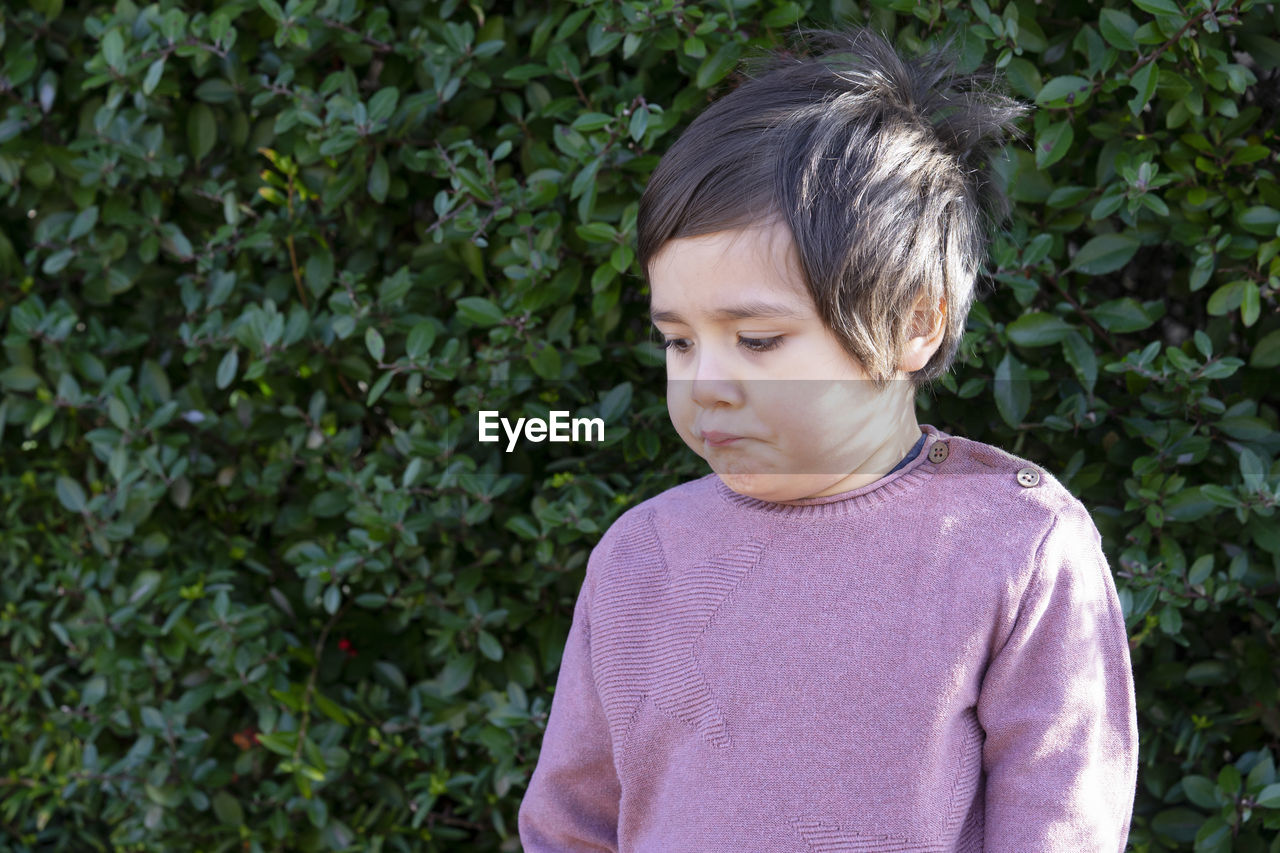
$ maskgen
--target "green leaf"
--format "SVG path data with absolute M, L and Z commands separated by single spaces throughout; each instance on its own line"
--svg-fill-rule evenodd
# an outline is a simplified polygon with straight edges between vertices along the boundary
M 152 62 L 144 79 L 142 86 L 143 93 L 148 96 L 152 94 L 162 78 L 165 66 L 165 57 L 162 56 Z
M 187 132 L 189 148 L 194 161 L 198 163 L 212 150 L 217 140 L 217 125 L 216 120 L 210 107 L 203 103 L 195 103 L 188 112 L 187 121 Z
M 1133 37 L 1138 25 L 1128 14 L 1116 9 L 1105 8 L 1099 11 L 1099 29 L 1104 39 L 1113 46 L 1121 50 L 1132 51 L 1138 49 Z
M 1065 120 L 1049 125 L 1036 139 L 1036 166 L 1040 169 L 1044 169 L 1060 160 L 1069 150 L 1074 140 L 1074 134 L 1071 122 Z
M 1005 423 L 1015 430 L 1019 428 L 1030 406 L 1030 390 L 1025 367 L 1011 352 L 1006 352 L 996 368 L 994 376 L 994 394 L 998 411 Z
M 1071 75 L 1054 77 L 1042 87 L 1034 100 L 1037 105 L 1050 107 L 1081 106 L 1088 97 L 1091 89 L 1090 81 L 1082 77 Z
M 500 643 L 490 634 L 486 631 L 480 630 L 477 636 L 477 646 L 482 654 L 487 658 L 494 661 L 501 661 L 503 656 L 503 649 Z
M 385 354 L 385 344 L 381 334 L 375 327 L 371 326 L 366 328 L 364 340 L 367 348 L 371 356 L 378 362 L 382 362 Z
M 178 806 L 184 800 L 181 790 L 169 786 L 161 787 L 144 782 L 144 789 L 149 799 L 161 806 L 171 808 Z
M 75 251 L 70 248 L 64 248 L 49 256 L 42 265 L 41 270 L 47 275 L 53 275 L 62 271 L 75 256 Z
M 1155 832 L 1179 842 L 1189 842 L 1194 840 L 1196 833 L 1205 820 L 1205 815 L 1187 808 L 1180 807 L 1159 812 L 1152 821 L 1152 828 Z
M 323 714 L 344 727 L 351 724 L 350 714 L 337 703 L 325 696 L 320 691 L 314 691 L 313 698 L 317 707 Z
M 1184 677 L 1187 683 L 1198 686 L 1216 686 L 1228 683 L 1231 678 L 1231 669 L 1221 661 L 1199 661 L 1188 668 Z
M 1033 312 L 1019 317 L 1006 327 L 1006 332 L 1010 340 L 1021 346 L 1030 347 L 1046 346 L 1062 341 L 1069 332 L 1073 331 L 1073 327 L 1057 316 L 1044 312 Z
M 90 678 L 85 684 L 84 688 L 81 693 L 81 702 L 86 708 L 91 708 L 98 704 L 107 694 L 108 686 L 106 679 L 99 674 Z
M 1268 333 L 1257 343 L 1252 352 L 1249 363 L 1252 368 L 1263 368 L 1274 367 L 1280 364 L 1280 328 Z
M 404 691 L 407 687 L 407 683 L 405 677 L 399 668 L 394 663 L 387 661 L 377 661 L 374 665 L 375 672 L 392 686 L 399 690 Z
M 1156 63 L 1153 59 L 1145 65 L 1134 74 L 1130 82 L 1135 90 L 1135 95 L 1128 103 L 1128 107 L 1133 115 L 1137 116 L 1150 100 L 1158 85 L 1160 73 Z
M 1092 275 L 1100 275 L 1120 269 L 1130 261 L 1141 244 L 1137 238 L 1127 233 L 1115 233 L 1095 236 L 1075 253 L 1068 268 Z
M 1176 16 L 1182 19 L 1183 15 L 1177 4 L 1172 0 L 1133 0 L 1134 5 L 1150 13 Z
M 56 481 L 56 494 L 61 504 L 71 512 L 84 512 L 86 508 L 86 495 L 83 488 L 79 482 L 67 476 L 59 476 Z
M 413 359 L 421 359 L 427 355 L 436 337 L 436 330 L 434 324 L 428 321 L 424 321 L 415 325 L 408 335 L 406 346 L 408 356 Z
M 469 653 L 450 659 L 438 677 L 438 688 L 441 694 L 446 697 L 452 696 L 464 689 L 470 683 L 475 667 L 475 656 Z
M 222 824 L 234 826 L 240 826 L 244 821 L 242 806 L 236 798 L 226 791 L 217 791 L 211 799 L 215 815 Z
M 135 580 L 128 599 L 130 604 L 139 604 L 146 601 L 162 583 L 163 577 L 159 572 L 152 570 L 143 570 Z
M 1237 221 L 1241 227 L 1253 233 L 1268 236 L 1275 234 L 1278 226 L 1280 226 L 1280 210 L 1267 206 L 1252 206 L 1242 211 L 1238 216 Z
M 1280 67 L 1280 42 L 1261 33 L 1246 31 L 1237 27 L 1239 49 L 1251 57 L 1261 70 L 1273 70 Z
M 1256 322 L 1260 315 L 1261 307 L 1260 290 L 1258 284 L 1252 281 L 1248 281 L 1243 285 L 1241 305 L 1241 315 L 1244 326 L 1250 327 Z
M 327 518 L 339 515 L 346 511 L 348 504 L 345 492 L 338 490 L 329 490 L 316 494 L 312 499 L 309 505 L 309 510 L 311 514 L 321 518 Z
M 608 424 L 613 423 L 625 413 L 631 404 L 633 393 L 633 388 L 630 382 L 623 382 L 613 388 L 602 397 L 597 408 L 600 417 Z
M 286 17 L 284 11 L 275 0 L 258 0 L 260 8 L 278 23 L 283 23 Z
M 697 88 L 705 90 L 710 88 L 724 78 L 736 65 L 742 54 L 742 48 L 737 42 L 731 41 L 722 45 L 716 52 L 701 63 L 695 77 L 695 84 Z
M 1258 805 L 1265 808 L 1280 809 L 1280 783 L 1269 785 L 1262 789 L 1255 798 Z
M 1140 331 L 1149 327 L 1155 322 L 1155 318 L 1150 316 L 1141 304 L 1129 297 L 1104 302 L 1089 311 L 1090 315 L 1107 330 L 1118 333 Z
M 1197 833 L 1195 840 L 1195 853 L 1231 853 L 1233 848 L 1231 827 L 1219 814 L 1209 818 Z
M 1224 794 L 1229 800 L 1238 794 L 1243 781 L 1241 774 L 1238 768 L 1231 764 L 1227 764 L 1222 767 L 1219 773 L 1217 784 L 1218 790 Z
M 505 529 L 509 530 L 515 533 L 523 539 L 532 540 L 537 539 L 540 535 L 538 529 L 528 517 L 524 516 L 512 516 L 504 525 Z
M 594 187 L 596 177 L 602 160 L 596 159 L 587 164 L 579 173 L 575 178 L 571 186 L 570 198 L 575 199 L 584 194 L 590 188 Z
M 1211 553 L 1200 556 L 1193 564 L 1188 572 L 1188 583 L 1192 585 L 1202 584 L 1212 573 L 1214 568 L 1214 557 Z
M 589 132 L 601 129 L 611 124 L 614 120 L 613 116 L 598 112 L 588 112 L 580 115 L 572 122 L 571 127 L 575 130 L 585 132 Z
M 785 2 L 766 13 L 762 19 L 763 26 L 770 28 L 787 27 L 804 17 L 805 9 L 795 2 Z
M 112 28 L 106 32 L 101 41 L 103 56 L 108 65 L 118 73 L 123 71 L 124 49 L 123 38 L 118 28 Z
M 217 369 L 215 384 L 218 390 L 223 390 L 229 386 L 234 379 L 238 369 L 238 351 L 233 347 L 225 353 L 221 360 Z
M 396 374 L 392 371 L 385 371 L 374 384 L 370 390 L 366 400 L 366 406 L 372 406 L 381 396 L 389 386 Z
M 375 158 L 367 179 L 367 191 L 373 200 L 380 204 L 386 201 L 389 184 L 389 169 L 385 157 L 380 154 Z
M 399 101 L 400 93 L 396 86 L 387 86 L 375 93 L 369 102 L 367 114 L 370 123 L 389 119 L 394 113 Z
M 505 318 L 503 311 L 491 301 L 482 297 L 464 297 L 455 302 L 459 314 L 473 325 L 485 327 L 496 325 L 502 322 Z
M 41 376 L 31 367 L 24 365 L 13 365 L 0 372 L 0 385 L 9 390 L 21 392 L 32 390 L 44 384 Z
M 1206 309 L 1210 315 L 1220 316 L 1228 313 L 1241 305 L 1244 298 L 1245 286 L 1249 283 L 1245 280 L 1236 280 L 1225 284 L 1216 289 L 1207 302 Z
M 535 372 L 544 379 L 552 381 L 560 379 L 562 366 L 559 352 L 553 346 L 545 345 L 536 352 L 530 362 Z
M 629 125 L 629 134 L 633 141 L 638 142 L 642 140 L 647 129 L 650 116 L 648 107 L 642 106 L 635 110 L 631 117 Z
M 91 205 L 78 213 L 69 230 L 67 237 L 68 241 L 73 241 L 87 234 L 92 230 L 98 219 L 99 208 L 95 205 Z
M 1079 332 L 1073 331 L 1063 337 L 1063 352 L 1065 360 L 1071 365 L 1074 371 L 1088 393 L 1093 393 L 1098 373 L 1098 367 L 1097 358 L 1092 346 L 1087 342 Z
M 197 86 L 194 93 L 196 98 L 207 103 L 219 104 L 229 102 L 235 99 L 237 95 L 236 91 L 229 82 L 221 78 L 211 78 Z
M 332 256 L 327 250 L 318 249 L 306 260 L 305 275 L 308 290 L 317 298 L 321 297 L 328 288 L 333 278 L 334 265 Z
M 297 741 L 297 732 L 285 732 L 267 733 L 257 734 L 258 743 L 265 748 L 280 755 L 292 757 L 292 753 Z

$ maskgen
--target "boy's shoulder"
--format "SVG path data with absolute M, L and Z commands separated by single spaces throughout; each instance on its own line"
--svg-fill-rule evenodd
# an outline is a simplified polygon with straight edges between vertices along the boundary
M 656 517 L 686 517 L 703 514 L 718 498 L 714 483 L 716 475 L 712 473 L 699 478 L 673 486 L 630 507 L 615 519 L 602 538 L 601 543 L 613 539 L 640 524 L 644 524 Z
M 1093 524 L 1087 508 L 1059 479 L 1044 466 L 988 443 L 960 436 L 942 433 L 950 457 L 958 463 L 952 467 L 956 479 L 944 483 L 963 490 L 967 497 L 989 501 L 996 508 L 1023 518 L 1041 517 L 1046 523 L 1066 514 L 1076 521 L 1087 519 Z M 940 467 L 939 473 L 951 473 Z

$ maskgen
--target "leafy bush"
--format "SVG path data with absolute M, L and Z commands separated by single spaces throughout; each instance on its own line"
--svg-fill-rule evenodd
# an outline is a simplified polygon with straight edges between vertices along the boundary
M 198 12 L 174 3 L 96 5 L 37 0 L 0 11 L 0 293 L 4 335 L 0 382 L 4 564 L 0 587 L 0 833 L 11 850 L 518 850 L 513 817 L 535 758 L 587 551 L 622 508 L 702 471 L 667 424 L 632 243 L 638 195 L 662 151 L 714 94 L 736 84 L 738 61 L 802 23 L 872 22 L 909 53 L 954 33 L 966 68 L 992 62 L 1037 110 L 1029 136 L 999 167 L 1018 208 L 991 253 L 991 293 L 973 311 L 962 362 L 934 393 L 920 394 L 921 420 L 1031 458 L 1056 473 L 1093 510 L 1120 586 L 1137 676 L 1142 751 L 1133 850 L 1280 851 L 1277 573 L 1280 569 L 1275 370 L 1280 361 L 1280 190 L 1275 179 L 1280 7 L 1245 0 L 1084 4 L 817 0 L 461 2 L 221 0 Z M 612 424 L 602 445 L 500 447 L 470 442 L 479 408 L 534 415 L 556 406 Z

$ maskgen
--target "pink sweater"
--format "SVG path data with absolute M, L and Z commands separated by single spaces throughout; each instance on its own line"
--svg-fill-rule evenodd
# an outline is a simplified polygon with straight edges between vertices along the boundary
M 927 444 L 905 467 L 855 491 L 787 506 L 740 496 L 713 475 L 673 488 L 625 512 L 591 553 L 565 649 L 541 752 L 518 815 L 525 851 L 702 851 L 1084 853 L 1124 850 L 1135 792 L 1138 744 L 1133 680 L 1122 612 L 1096 527 L 1085 507 L 1049 473 L 1000 449 L 921 425 Z

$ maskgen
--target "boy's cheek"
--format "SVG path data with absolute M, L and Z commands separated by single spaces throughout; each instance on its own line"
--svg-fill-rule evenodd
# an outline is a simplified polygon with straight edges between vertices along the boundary
M 669 392 L 667 397 L 668 411 L 671 422 L 681 439 L 699 456 L 705 458 L 702 449 L 702 443 L 693 431 L 695 426 L 694 421 L 695 415 L 694 408 L 691 402 L 680 399 L 679 394 L 673 394 Z

